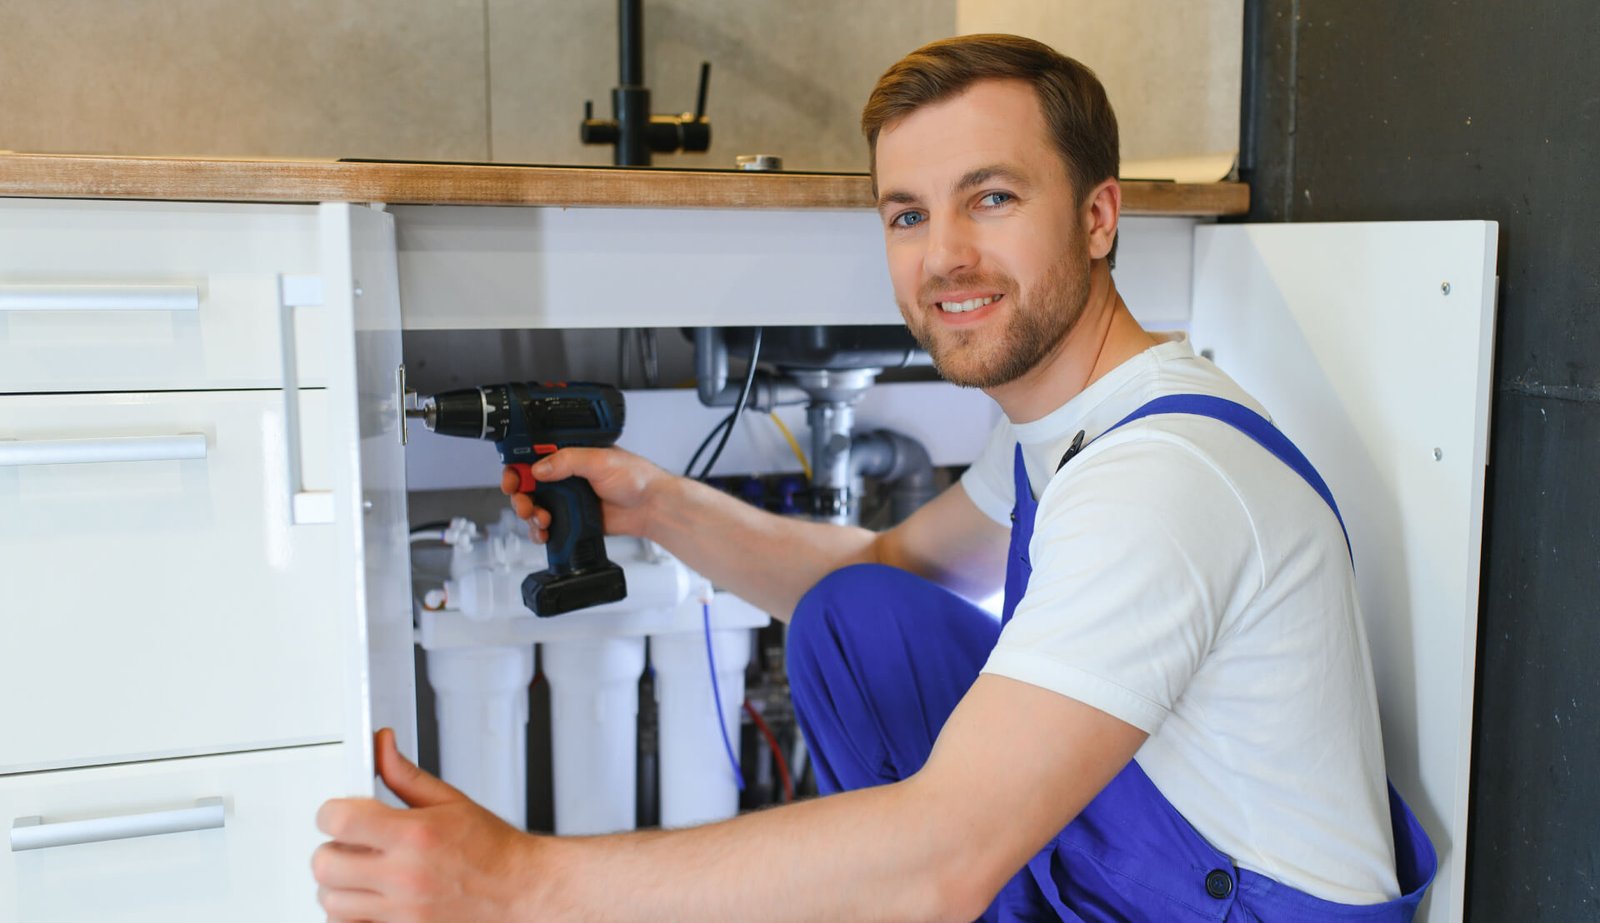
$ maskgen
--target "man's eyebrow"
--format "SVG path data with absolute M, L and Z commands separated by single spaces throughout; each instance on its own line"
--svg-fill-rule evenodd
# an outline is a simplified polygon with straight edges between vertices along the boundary
M 973 169 L 964 174 L 952 187 L 952 195 L 957 195 L 994 180 L 1000 180 L 1021 187 L 1027 187 L 1031 185 L 1023 175 L 1013 168 L 1004 165 L 994 164 Z M 921 198 L 909 192 L 892 190 L 882 194 L 877 200 L 876 207 L 880 212 L 890 205 L 916 205 L 921 203 Z
M 903 191 L 889 191 L 881 195 L 878 199 L 876 205 L 877 210 L 881 212 L 889 205 L 910 205 L 919 203 L 920 199 L 911 193 Z
M 997 179 L 1020 186 L 1029 186 L 1028 181 L 1017 171 L 1004 165 L 995 164 L 976 168 L 963 175 L 952 187 L 952 194 L 958 194 Z

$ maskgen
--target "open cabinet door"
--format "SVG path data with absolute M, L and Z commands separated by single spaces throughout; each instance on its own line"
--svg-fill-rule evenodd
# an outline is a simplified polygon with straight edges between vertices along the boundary
M 1433 923 L 1462 920 L 1467 831 L 1485 471 L 1487 462 L 1495 299 L 1497 227 L 1493 222 L 1444 222 L 1206 226 L 1195 232 L 1192 343 L 1265 404 L 1276 422 L 1320 470 L 1341 507 L 1353 547 L 1357 580 L 1375 670 L 1389 773 L 1427 830 L 1440 854 L 1440 872 L 1417 920 Z
M 404 464 L 399 293 L 393 216 L 384 211 L 359 205 L 325 204 L 320 207 L 324 300 L 330 313 L 329 418 L 342 454 L 336 459 L 332 514 L 339 527 L 339 573 L 345 576 L 335 612 L 348 623 L 345 710 L 345 785 L 349 795 L 375 792 L 372 733 L 380 727 L 394 727 L 401 752 L 416 759 L 413 634 Z

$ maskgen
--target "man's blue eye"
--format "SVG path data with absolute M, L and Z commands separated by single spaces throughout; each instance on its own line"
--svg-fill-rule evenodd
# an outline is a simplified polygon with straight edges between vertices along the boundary
M 900 214 L 894 217 L 891 222 L 892 226 L 903 228 L 909 228 L 922 223 L 925 219 L 919 212 L 909 211 Z
M 997 206 L 1005 204 L 1014 198 L 1010 193 L 1004 192 L 990 192 L 981 197 L 980 203 L 990 206 Z

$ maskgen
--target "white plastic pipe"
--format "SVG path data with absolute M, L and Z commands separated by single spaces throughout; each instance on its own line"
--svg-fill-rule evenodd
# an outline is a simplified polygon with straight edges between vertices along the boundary
M 692 631 L 650 636 L 650 647 L 659 717 L 660 819 L 663 827 L 689 826 L 730 818 L 738 811 L 738 787 L 717 721 L 719 716 L 737 755 L 745 672 L 751 653 L 751 629 L 743 627 L 711 631 L 720 701 L 714 699 L 704 631 Z
M 645 663 L 645 639 L 641 637 L 579 638 L 548 641 L 542 645 L 542 672 L 550 684 L 554 811 L 555 833 L 562 835 L 600 834 L 634 829 L 636 821 L 636 785 L 638 684 Z
M 518 829 L 526 829 L 526 738 L 528 718 L 528 690 L 533 674 L 533 648 L 525 646 L 459 648 L 432 650 L 427 653 L 427 675 L 436 695 L 441 775 L 447 781 Z

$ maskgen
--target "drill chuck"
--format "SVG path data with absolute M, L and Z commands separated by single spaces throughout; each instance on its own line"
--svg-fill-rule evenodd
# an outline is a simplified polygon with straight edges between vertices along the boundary
M 483 388 L 456 390 L 425 398 L 420 402 L 425 428 L 442 435 L 483 439 L 492 438 L 489 429 L 489 409 Z

